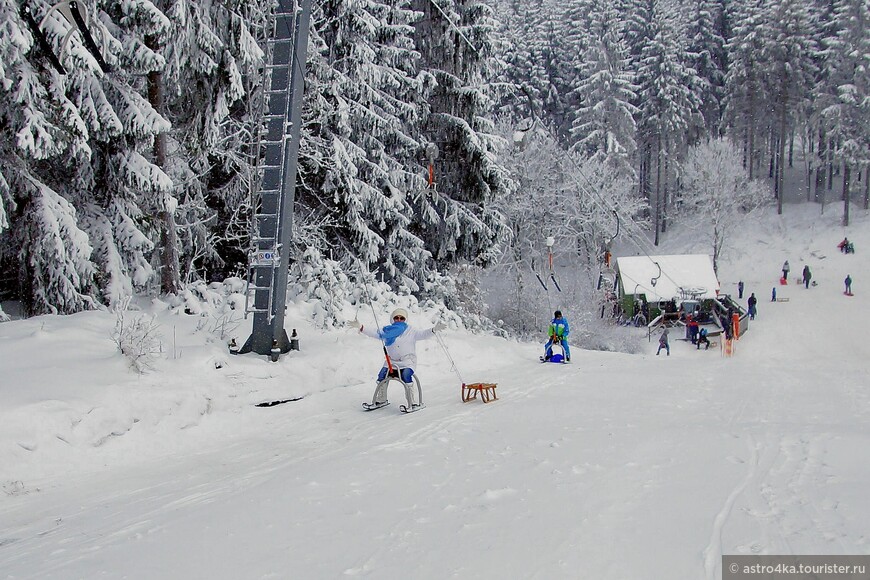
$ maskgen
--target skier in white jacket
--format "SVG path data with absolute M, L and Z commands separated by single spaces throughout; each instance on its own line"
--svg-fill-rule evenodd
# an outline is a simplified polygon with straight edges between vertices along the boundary
M 383 343 L 389 360 L 393 367 L 400 370 L 402 381 L 407 384 L 411 382 L 417 362 L 416 347 L 416 341 L 432 338 L 435 332 L 442 330 L 446 327 L 443 323 L 437 323 L 434 327 L 423 330 L 414 329 L 407 324 L 408 312 L 404 309 L 398 308 L 391 315 L 392 323 L 380 329 L 367 328 L 357 320 L 349 321 L 349 326 L 359 328 L 359 331 L 367 336 L 380 339 Z M 387 361 L 378 374 L 378 384 L 386 378 L 388 371 Z

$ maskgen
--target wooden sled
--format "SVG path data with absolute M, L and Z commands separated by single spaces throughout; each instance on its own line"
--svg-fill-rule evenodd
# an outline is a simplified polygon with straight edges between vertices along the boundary
M 479 392 L 480 394 L 480 398 L 485 404 L 497 399 L 495 390 L 497 385 L 496 383 L 472 383 L 468 384 L 462 383 L 462 398 L 463 402 L 468 402 L 477 398 Z

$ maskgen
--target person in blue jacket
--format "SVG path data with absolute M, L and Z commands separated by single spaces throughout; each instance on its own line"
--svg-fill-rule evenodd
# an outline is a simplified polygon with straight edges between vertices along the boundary
M 563 348 L 565 362 L 570 361 L 570 351 L 567 338 L 569 334 L 570 330 L 568 321 L 563 316 L 560 310 L 554 311 L 554 317 L 548 328 L 548 341 L 545 346 L 545 351 L 544 360 L 549 361 L 552 357 L 552 348 L 554 344 L 558 344 Z

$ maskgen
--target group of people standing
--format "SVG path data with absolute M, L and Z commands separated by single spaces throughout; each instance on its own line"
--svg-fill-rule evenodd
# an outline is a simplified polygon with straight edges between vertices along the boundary
M 801 282 L 804 284 L 806 289 L 810 287 L 812 276 L 812 274 L 808 265 L 804 265 Z M 851 296 L 852 294 L 851 288 L 852 280 L 851 276 L 848 273 L 844 280 L 845 288 L 845 294 Z M 790 268 L 788 260 L 786 260 L 783 265 L 782 270 L 782 281 L 783 283 L 787 282 L 787 279 Z M 772 301 L 776 301 L 776 290 L 774 286 L 772 294 Z M 846 240 L 843 240 L 847 243 L 850 243 Z M 741 281 L 739 285 L 743 285 Z M 741 296 L 742 294 L 742 287 L 741 289 Z
M 802 272 L 802 278 L 798 281 L 803 283 L 808 290 L 812 278 L 812 274 L 808 265 L 804 265 Z M 788 260 L 783 263 L 782 270 L 782 283 L 787 283 L 788 275 L 790 271 L 790 266 Z

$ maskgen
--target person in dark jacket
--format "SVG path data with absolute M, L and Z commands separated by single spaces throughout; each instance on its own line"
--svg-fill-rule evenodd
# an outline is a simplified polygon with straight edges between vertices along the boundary
M 723 330 L 726 339 L 730 340 L 733 336 L 732 331 L 732 324 L 729 316 L 724 315 L 720 317 L 720 324 Z
M 744 283 L 742 280 L 738 282 L 738 298 L 741 299 L 743 298 L 744 287 Z
M 747 302 L 748 306 L 748 312 L 750 320 L 754 320 L 757 313 L 757 299 L 754 293 L 751 293 L 750 297 L 749 297 Z
M 808 289 L 812 275 L 808 265 L 805 265 L 803 269 L 802 276 L 804 284 L 806 289 Z
M 848 295 L 852 295 L 851 284 L 852 284 L 852 280 L 850 275 L 847 275 L 847 276 L 844 281 L 845 285 L 845 294 Z

